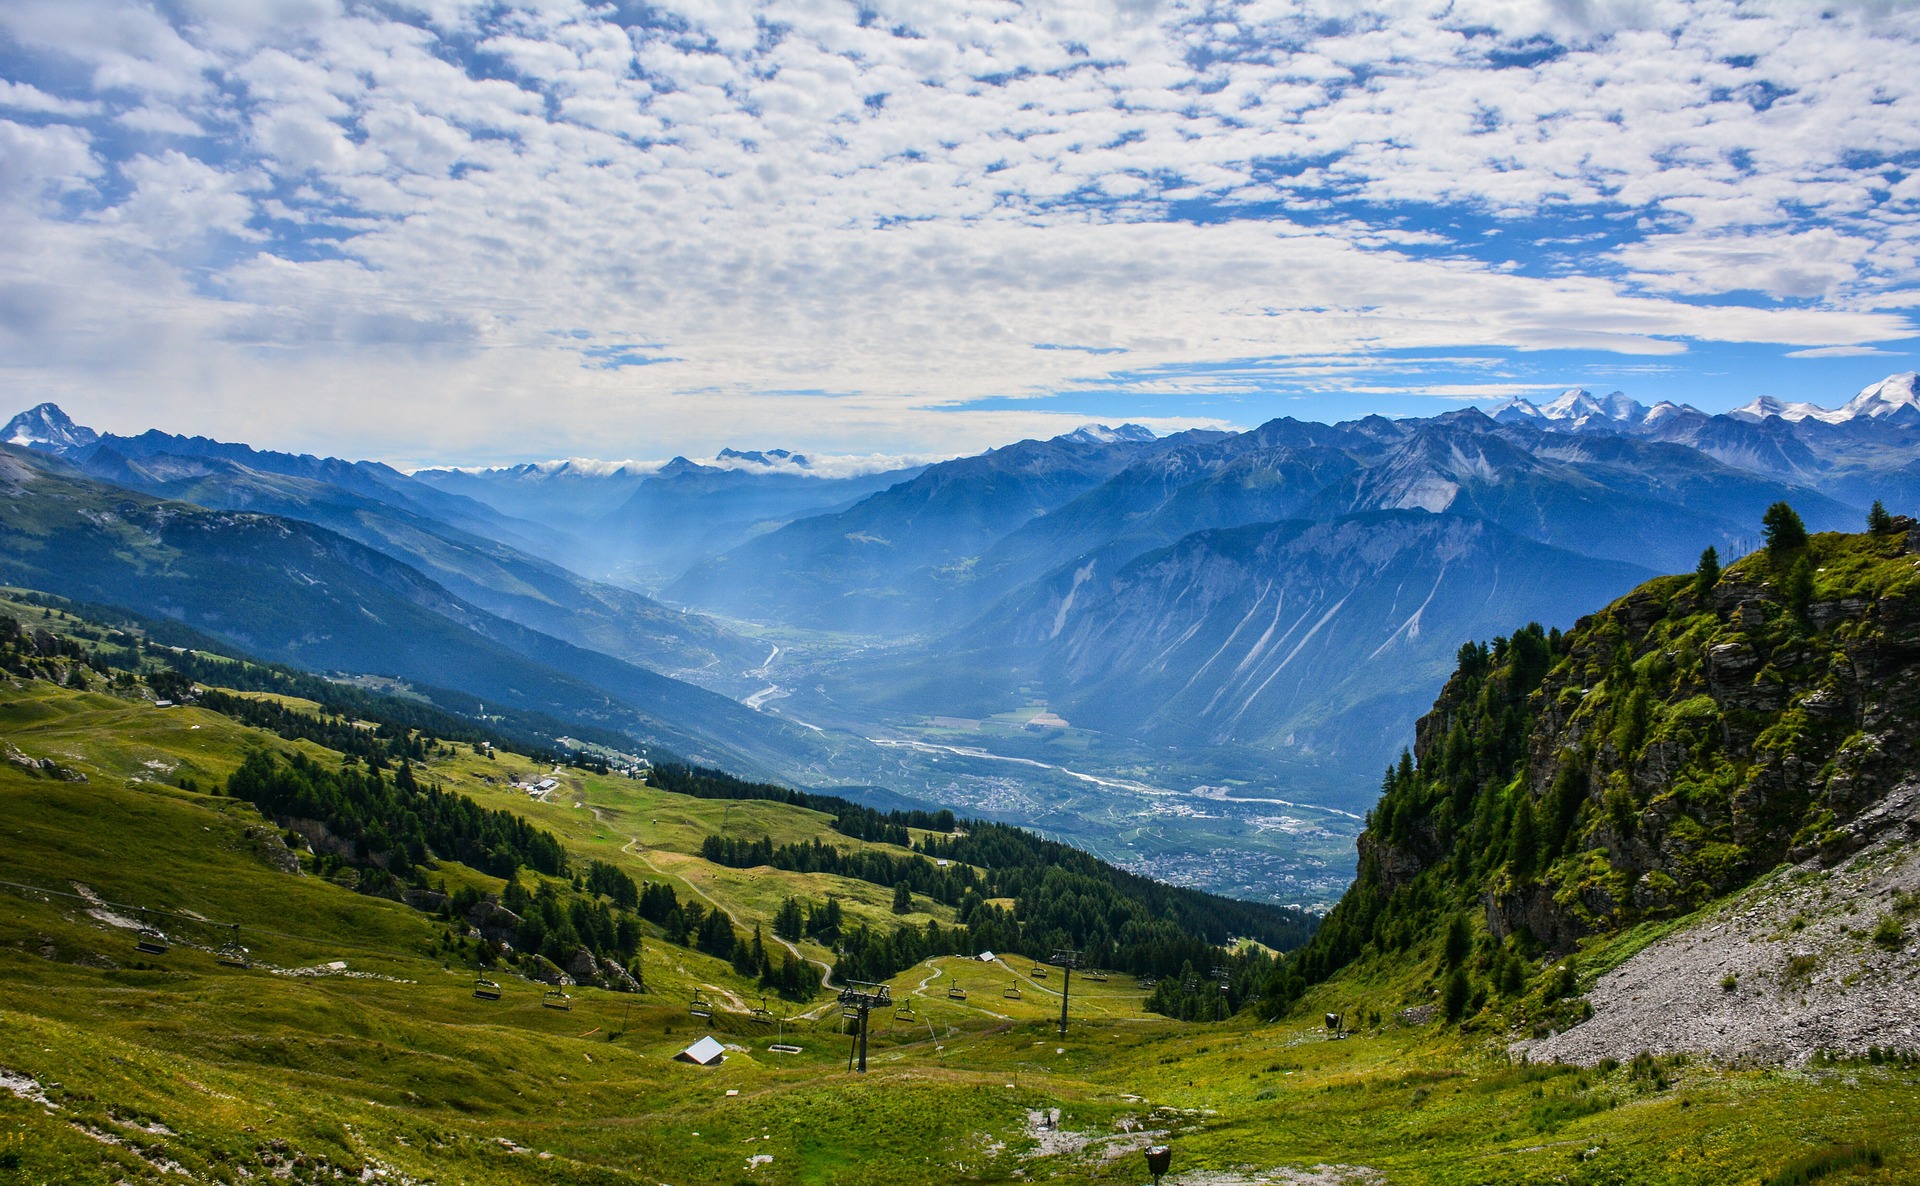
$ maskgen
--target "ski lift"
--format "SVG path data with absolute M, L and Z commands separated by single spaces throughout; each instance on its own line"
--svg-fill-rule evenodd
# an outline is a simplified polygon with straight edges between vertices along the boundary
M 903 1000 L 893 1011 L 893 1018 L 898 1021 L 914 1022 L 918 1020 L 916 1013 L 909 1002 Z
M 713 1003 L 704 994 L 701 990 L 696 989 L 689 1006 L 690 1015 L 696 1018 L 705 1020 L 713 1017 Z
M 1037 980 L 1047 978 L 1047 972 L 1045 967 L 1037 965 L 1032 967 L 1030 974 L 1032 978 Z
M 752 1020 L 762 1024 L 771 1024 L 773 1020 L 773 1014 L 766 1006 L 766 998 L 763 993 L 760 1005 L 751 1009 L 750 1014 Z
M 797 1044 L 786 1041 L 784 1037 L 784 1024 L 786 1019 L 779 1019 L 779 1026 L 776 1033 L 776 1040 L 768 1048 L 770 1053 L 783 1054 L 797 1054 L 802 1052 L 802 1047 Z
M 503 994 L 501 986 L 498 982 L 484 978 L 475 978 L 472 994 L 476 999 L 492 1001 L 500 1000 Z
M 946 994 L 949 1000 L 963 1001 L 967 999 L 967 994 L 963 987 L 959 984 L 955 983 L 948 988 Z
M 136 943 L 136 951 L 153 955 L 163 955 L 169 952 L 169 943 L 164 933 L 154 928 L 143 928 L 138 935 Z
M 1139 988 L 1146 989 L 1153 989 L 1157 984 L 1157 979 L 1150 977 L 1140 977 L 1137 982 Z
M 571 997 L 561 989 L 556 987 L 547 991 L 543 996 L 542 1005 L 546 1008 L 567 1011 L 571 1010 L 572 1006 Z
M 1004 998 L 1014 1000 L 1022 999 L 1022 995 L 1017 985 L 1009 984 L 1002 994 Z
M 216 954 L 217 962 L 222 966 L 245 969 L 250 967 L 250 957 L 248 949 L 239 943 L 239 924 L 232 924 L 230 939 L 219 948 Z
M 1091 981 L 1097 983 L 1107 983 L 1109 979 L 1108 973 L 1102 970 L 1097 969 L 1087 974 L 1087 978 Z

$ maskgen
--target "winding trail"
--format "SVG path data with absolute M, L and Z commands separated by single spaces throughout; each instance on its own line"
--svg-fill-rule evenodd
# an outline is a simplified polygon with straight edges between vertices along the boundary
M 821 971 L 820 986 L 831 994 L 836 991 L 831 983 L 831 965 L 806 956 L 795 944 L 779 935 L 762 932 L 799 961 L 818 967 Z M 625 842 L 619 851 L 638 860 L 663 879 L 669 876 L 640 848 L 641 840 L 637 835 L 629 833 Z M 725 914 L 735 928 L 746 930 L 732 910 L 712 897 L 693 880 L 682 878 L 682 882 L 693 894 L 702 899 L 715 910 Z M 737 995 L 719 986 L 704 983 L 703 986 L 727 998 L 737 1011 L 745 1013 L 750 1009 Z M 576 806 L 586 806 L 598 824 L 613 828 L 601 807 L 588 803 L 582 794 L 576 798 Z M 812 1019 L 822 1014 L 833 1001 L 798 1016 L 803 1019 Z

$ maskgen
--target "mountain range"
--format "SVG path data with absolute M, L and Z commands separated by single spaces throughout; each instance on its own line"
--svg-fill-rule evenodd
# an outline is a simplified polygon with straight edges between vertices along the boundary
M 5 579 L 188 622 L 264 656 L 332 673 L 384 675 L 620 731 L 646 742 L 811 786 L 879 785 L 1047 828 L 1134 867 L 1245 893 L 1249 867 L 1279 884 L 1305 832 L 1273 833 L 1273 804 L 1319 803 L 1318 827 L 1337 840 L 1343 811 L 1358 813 L 1461 645 L 1530 620 L 1557 627 L 1658 572 L 1688 571 L 1709 544 L 1729 560 L 1753 549 L 1764 509 L 1787 500 L 1814 530 L 1853 527 L 1876 498 L 1900 510 L 1920 503 L 1920 406 L 1912 374 L 1891 376 L 1831 412 L 1757 402 L 1730 414 L 1571 390 L 1558 399 L 1398 421 L 1375 416 L 1333 425 L 1279 419 L 1242 432 L 1093 427 L 933 464 L 822 465 L 789 450 L 725 450 L 709 462 L 547 464 L 415 472 L 158 432 L 101 435 L 43 404 L 8 423 L 11 531 Z M 1263 843 L 1274 867 L 1243 855 Z M 1127 821 L 1166 811 L 1152 830 Z

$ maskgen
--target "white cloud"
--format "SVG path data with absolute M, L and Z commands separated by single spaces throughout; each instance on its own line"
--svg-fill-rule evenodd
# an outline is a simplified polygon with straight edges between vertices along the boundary
M 38 72 L 1 82 L 0 197 L 15 216 L 0 284 L 45 295 L 31 351 L 8 358 L 12 389 L 74 399 L 138 372 L 147 403 L 241 416 L 263 433 L 312 434 L 369 422 L 399 450 L 491 448 L 531 419 L 548 456 L 607 439 L 717 446 L 719 426 L 762 425 L 793 447 L 963 448 L 1058 423 L 1035 410 L 945 410 L 1078 388 L 1161 393 L 1257 390 L 1287 371 L 1247 359 L 1373 360 L 1390 351 L 1577 348 L 1670 357 L 1692 340 L 1802 345 L 1795 357 L 1835 357 L 1908 335 L 1920 260 L 1920 79 L 1908 67 L 1920 38 L 1915 9 L 1626 0 L 1538 5 L 1494 0 L 1133 5 L 877 3 L 863 25 L 849 3 L 668 0 L 628 27 L 615 9 L 562 0 L 505 7 L 453 0 L 377 9 L 318 0 L 189 0 L 178 23 L 135 0 L 21 0 L 0 10 L 0 31 L 44 74 L 92 82 L 57 94 Z M 650 343 L 649 364 L 593 369 L 551 331 L 574 327 L 595 343 Z M 1475 395 L 1473 385 L 1369 382 L 1326 363 L 1347 389 Z M 1034 350 L 1042 342 L 1119 351 Z
M 1847 358 L 1854 357 L 1902 357 L 1907 352 L 1886 350 L 1868 346 L 1834 346 L 1803 349 L 1787 352 L 1785 357 L 1803 359 Z

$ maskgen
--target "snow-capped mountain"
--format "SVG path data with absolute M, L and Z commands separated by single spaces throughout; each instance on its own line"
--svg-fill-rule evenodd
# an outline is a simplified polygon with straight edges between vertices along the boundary
M 1502 424 L 1525 423 L 1540 427 L 1580 430 L 1597 429 L 1612 431 L 1643 426 L 1682 412 L 1693 411 L 1690 407 L 1663 401 L 1651 409 L 1617 391 L 1598 398 L 1584 388 L 1572 388 L 1543 406 L 1516 396 L 1488 411 L 1495 421 Z
M 0 431 L 0 439 L 9 444 L 59 454 L 93 445 L 100 439 L 93 429 L 75 424 L 56 404 L 47 402 L 17 415 Z
M 1071 433 L 1065 434 L 1057 439 L 1086 444 L 1108 444 L 1120 442 L 1148 442 L 1156 439 L 1153 431 L 1139 424 L 1128 423 L 1115 428 L 1102 424 L 1091 424 L 1083 426 Z
M 1897 416 L 1904 422 L 1920 419 L 1920 393 L 1916 393 L 1916 383 L 1920 378 L 1920 373 L 1910 371 L 1892 375 L 1863 389 L 1850 401 L 1838 409 L 1827 409 L 1808 402 L 1786 403 L 1765 395 L 1728 414 L 1754 423 L 1774 416 L 1792 422 L 1810 419 L 1832 424 L 1840 424 L 1863 420 L 1881 420 Z

